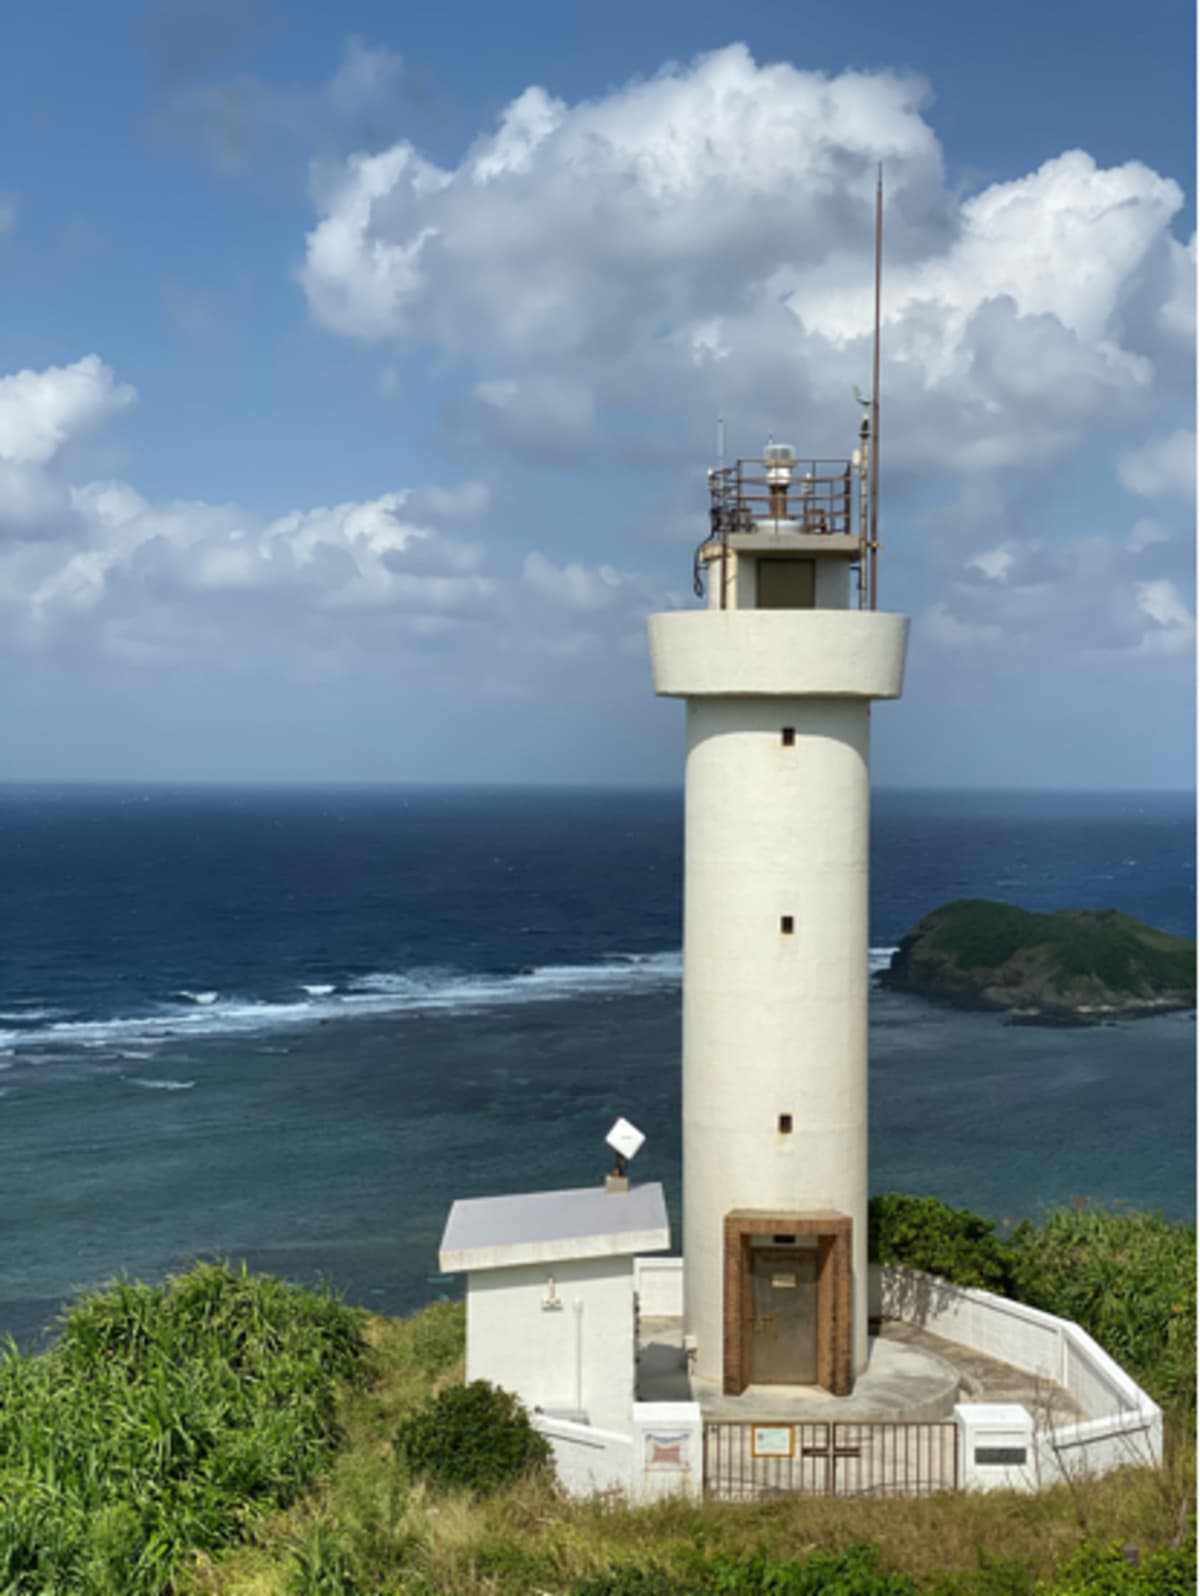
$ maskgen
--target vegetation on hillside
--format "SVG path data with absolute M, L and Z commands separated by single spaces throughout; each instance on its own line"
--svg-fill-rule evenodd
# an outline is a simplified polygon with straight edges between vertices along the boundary
M 25 1355 L 10 1343 L 0 1354 L 0 1593 L 138 1596 L 164 1590 L 196 1548 L 213 1550 L 243 1535 L 258 1518 L 292 1500 L 330 1460 L 337 1440 L 337 1394 L 366 1378 L 363 1314 L 322 1293 L 296 1293 L 277 1280 L 206 1264 L 158 1286 L 122 1282 L 68 1310 L 56 1345 L 40 1355 Z
M 1107 1008 L 1129 1013 L 1196 1002 L 1196 950 L 1194 942 L 1169 935 L 1116 910 L 1063 909 L 1051 914 L 1034 913 L 1009 904 L 979 899 L 953 901 L 927 916 L 905 936 L 882 979 L 885 985 L 926 995 L 1002 1008 L 1054 1014 Z
M 327 1296 L 205 1265 L 160 1287 L 123 1284 L 76 1304 L 50 1352 L 28 1357 L 10 1348 L 0 1362 L 0 1593 L 208 1596 L 519 1596 L 751 1596 L 1172 1596 L 1194 1588 L 1194 1442 L 1177 1405 L 1166 1463 L 1028 1497 L 994 1492 L 911 1499 L 782 1498 L 743 1505 L 669 1501 L 643 1508 L 562 1499 L 549 1470 L 512 1438 L 529 1433 L 515 1403 L 490 1388 L 463 1386 L 463 1307 L 442 1302 L 404 1321 L 370 1319 Z M 1141 1358 L 1138 1378 L 1164 1398 L 1195 1321 L 1173 1307 L 1194 1242 L 1191 1230 L 1145 1216 L 1069 1210 L 1003 1237 L 986 1221 L 927 1199 L 890 1198 L 874 1205 L 876 1243 L 952 1275 L 1037 1297 L 1057 1311 L 1073 1311 L 1111 1351 Z M 437 1484 L 443 1462 L 469 1470 L 472 1433 L 487 1466 L 482 1477 Z M 444 1431 L 435 1416 L 453 1410 L 460 1422 Z

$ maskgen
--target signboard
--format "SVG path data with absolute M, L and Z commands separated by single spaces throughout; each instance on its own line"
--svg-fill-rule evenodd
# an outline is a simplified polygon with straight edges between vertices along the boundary
M 690 1466 L 686 1453 L 689 1432 L 685 1431 L 666 1434 L 647 1431 L 645 1437 L 645 1466 L 648 1471 L 666 1470 L 671 1471 L 688 1470 Z
M 773 1426 L 755 1425 L 751 1427 L 751 1455 L 755 1458 L 783 1457 L 790 1458 L 794 1456 L 795 1442 L 795 1431 L 792 1425 Z

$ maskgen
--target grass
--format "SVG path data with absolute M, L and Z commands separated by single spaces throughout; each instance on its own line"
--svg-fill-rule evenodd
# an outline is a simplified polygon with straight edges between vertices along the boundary
M 430 1393 L 463 1378 L 462 1309 L 444 1303 L 404 1321 L 373 1320 L 367 1331 L 379 1380 L 368 1390 L 346 1392 L 340 1412 L 345 1441 L 321 1487 L 286 1512 L 256 1525 L 249 1545 L 223 1555 L 199 1559 L 180 1589 L 184 1596 L 315 1596 L 324 1591 L 361 1596 L 385 1592 L 495 1596 L 570 1593 L 591 1579 L 599 1591 L 630 1566 L 682 1590 L 696 1590 L 711 1559 L 738 1560 L 761 1555 L 782 1563 L 822 1550 L 848 1552 L 869 1543 L 879 1548 L 881 1570 L 912 1574 L 922 1590 L 1016 1596 L 1056 1577 L 1083 1548 L 1114 1543 L 1136 1547 L 1141 1558 L 1180 1547 L 1184 1564 L 1193 1530 L 1195 1452 L 1188 1415 L 1170 1426 L 1168 1455 L 1159 1469 L 1134 1469 L 1034 1496 L 1001 1492 L 869 1501 L 795 1497 L 744 1505 L 670 1501 L 640 1509 L 606 1500 L 565 1501 L 543 1482 L 528 1479 L 488 1497 L 429 1490 L 397 1466 L 391 1440 L 399 1422 L 428 1402 Z M 1079 1585 L 1082 1594 L 1114 1587 Z
M 793 1497 L 742 1505 L 671 1501 L 636 1509 L 616 1500 L 570 1501 L 545 1478 L 529 1477 L 489 1495 L 433 1489 L 409 1471 L 394 1444 L 400 1426 L 464 1376 L 462 1305 L 439 1303 L 404 1321 L 370 1318 L 330 1297 L 215 1266 L 203 1266 L 157 1287 L 122 1282 L 73 1306 L 51 1351 L 28 1357 L 9 1347 L 0 1358 L 0 1596 L 391 1596 L 536 1596 L 680 1596 L 684 1593 L 817 1592 L 831 1596 L 1159 1596 L 1190 1589 L 1195 1489 L 1194 1410 L 1182 1399 L 1169 1417 L 1167 1455 L 1160 1468 L 1132 1469 L 1032 1496 L 993 1492 L 883 1501 Z M 1060 1226 L 1046 1222 L 1038 1278 L 1047 1292 L 1078 1291 L 1081 1312 L 1095 1315 L 1128 1275 L 1135 1306 L 1159 1275 L 1174 1281 L 1189 1246 L 1068 1214 Z M 1144 1320 L 1146 1357 L 1181 1317 L 1162 1323 L 1157 1307 Z M 1139 1566 L 1109 1549 L 1135 1547 Z

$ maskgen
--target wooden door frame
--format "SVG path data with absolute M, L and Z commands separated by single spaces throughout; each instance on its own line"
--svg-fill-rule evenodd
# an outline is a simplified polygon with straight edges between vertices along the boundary
M 751 1238 L 758 1235 L 816 1236 L 818 1241 L 816 1298 L 817 1384 L 837 1396 L 849 1395 L 853 1388 L 851 1217 L 835 1211 L 788 1213 L 736 1210 L 726 1215 L 724 1223 L 724 1309 L 723 1390 L 726 1395 L 740 1395 L 750 1383 L 752 1294 L 750 1279 Z

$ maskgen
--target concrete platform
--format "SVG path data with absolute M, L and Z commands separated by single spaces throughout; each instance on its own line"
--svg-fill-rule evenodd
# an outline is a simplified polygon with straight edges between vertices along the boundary
M 803 1386 L 750 1386 L 740 1397 L 727 1397 L 715 1383 L 703 1382 L 688 1376 L 682 1342 L 681 1319 L 644 1319 L 640 1324 L 636 1395 L 640 1401 L 697 1401 L 707 1417 L 718 1419 L 787 1419 L 795 1422 L 914 1421 L 947 1418 L 958 1401 L 1022 1403 L 1042 1427 L 1074 1422 L 1083 1415 L 1068 1392 L 1000 1361 L 902 1322 L 886 1320 L 869 1340 L 868 1364 L 850 1397 L 838 1398 L 819 1388 Z
M 869 1339 L 868 1364 L 850 1396 L 838 1398 L 815 1386 L 751 1386 L 739 1397 L 726 1396 L 717 1385 L 688 1376 L 682 1344 L 682 1323 L 678 1320 L 643 1320 L 638 1357 L 637 1394 L 640 1401 L 698 1401 L 706 1417 L 733 1419 L 786 1419 L 797 1422 L 943 1419 L 950 1414 L 958 1398 L 961 1377 L 953 1365 L 928 1349 L 876 1336 Z

